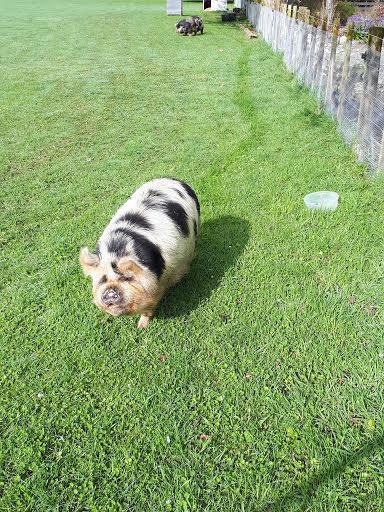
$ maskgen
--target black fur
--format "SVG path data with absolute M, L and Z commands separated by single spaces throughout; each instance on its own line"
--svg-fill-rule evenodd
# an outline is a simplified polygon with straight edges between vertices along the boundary
M 193 223 L 195 238 L 197 238 L 198 232 L 197 227 L 197 223 L 195 219 L 194 218 Z
M 159 204 L 159 200 L 163 198 L 166 198 L 166 195 L 162 192 L 154 190 L 149 190 L 147 194 L 147 196 L 142 202 L 145 206 L 151 208 L 151 207 L 155 207 Z
M 145 229 L 152 229 L 152 225 L 146 218 L 141 215 L 137 213 L 132 213 L 128 212 L 120 218 L 117 220 L 121 221 L 128 222 L 137 226 L 138 227 Z
M 194 201 L 195 202 L 198 213 L 200 214 L 200 205 L 196 194 L 192 188 L 188 184 L 183 181 L 176 178 L 170 178 L 173 179 L 175 181 L 179 182 L 186 192 Z
M 98 284 L 101 285 L 101 284 L 105 284 L 107 281 L 107 276 L 105 275 L 103 275 L 100 279 Z
M 178 189 L 176 188 L 172 188 L 172 190 L 176 192 L 181 198 L 184 198 L 184 194 Z
M 187 193 L 194 201 L 195 202 L 198 213 L 200 214 L 200 205 L 196 194 L 192 188 L 186 183 L 184 182 L 180 182 Z
M 136 232 L 126 228 L 118 228 L 114 231 L 119 235 L 122 235 L 126 238 L 132 238 L 135 253 L 141 264 L 146 267 L 151 271 L 159 278 L 160 278 L 165 268 L 165 262 L 159 247 L 144 236 Z
M 112 261 L 111 264 L 112 268 L 116 274 L 119 274 L 117 275 L 121 276 L 123 275 L 121 271 L 118 268 L 118 263 L 116 261 Z
M 193 29 L 193 24 L 192 22 L 185 19 L 181 20 L 176 24 L 176 30 L 181 34 L 186 35 L 191 34 L 195 31 Z
M 183 236 L 187 237 L 189 236 L 189 232 L 188 219 L 187 214 L 185 210 L 180 204 L 173 201 L 164 201 L 159 205 L 173 222 L 176 224 Z
M 191 34 L 195 35 L 199 32 L 203 34 L 204 25 L 202 17 L 196 16 L 192 16 L 188 18 L 180 20 L 176 25 L 176 31 L 181 34 L 186 35 Z
M 152 189 L 148 191 L 147 196 L 150 197 L 166 197 L 164 193 L 159 191 L 153 190 Z
M 114 253 L 115 255 L 119 257 L 123 257 L 127 254 L 126 251 L 127 240 L 124 238 L 120 236 L 117 236 L 112 238 L 111 239 L 108 243 L 108 244 L 107 248 L 110 253 Z M 120 231 L 121 230 L 117 230 L 114 232 L 118 235 L 119 235 Z

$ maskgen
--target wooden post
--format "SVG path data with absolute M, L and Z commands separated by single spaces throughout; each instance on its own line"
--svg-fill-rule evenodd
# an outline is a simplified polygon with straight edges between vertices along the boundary
M 378 171 L 381 172 L 384 170 L 384 130 L 383 133 L 381 141 L 378 165 Z
M 280 50 L 280 45 L 281 25 L 281 18 L 282 16 L 280 10 L 281 12 L 281 1 L 277 0 L 275 7 L 276 9 L 274 13 L 275 19 L 275 32 L 274 36 L 276 52 Z
M 339 19 L 333 24 L 331 49 L 329 63 L 327 80 L 325 98 L 325 104 L 327 108 L 330 108 L 331 106 L 332 93 L 334 85 L 335 66 L 337 45 L 338 41 L 339 25 Z
M 343 119 L 344 115 L 344 106 L 346 98 L 346 91 L 349 72 L 351 53 L 352 43 L 354 28 L 351 23 L 347 28 L 346 35 L 346 39 L 344 45 L 344 60 L 343 65 L 342 76 L 340 86 L 340 92 L 339 103 L 337 113 L 337 118 L 339 123 L 341 123 Z
M 366 60 L 366 68 L 363 83 L 363 92 L 361 96 L 359 112 L 357 132 L 358 138 L 358 156 L 360 160 L 364 159 L 365 150 L 369 145 L 367 143 L 370 138 L 372 130 L 372 117 L 373 105 L 377 90 L 380 66 L 380 60 L 382 45 L 382 39 L 384 36 L 384 27 L 372 27 L 369 29 L 368 46 Z
M 295 63 L 296 47 L 297 25 L 297 7 L 298 6 L 294 5 L 292 11 L 291 29 L 290 36 L 290 66 L 293 71 L 295 68 Z
M 301 71 L 301 75 L 300 77 L 304 83 L 305 79 L 307 61 L 307 57 L 305 61 L 304 62 L 304 57 L 309 55 L 308 54 L 308 38 L 310 27 L 303 19 L 303 21 L 301 25 L 302 33 L 301 44 L 300 53 L 302 57 L 303 63 L 304 64 L 302 70 L 298 70 L 299 74 Z
M 290 42 L 291 28 L 292 6 L 291 4 L 288 4 L 287 9 L 287 17 L 285 21 L 285 26 L 284 47 L 284 60 L 287 66 L 288 66 L 289 60 Z
M 326 0 L 326 4 L 325 8 L 326 14 L 325 14 L 328 21 L 328 27 L 330 28 L 332 26 L 334 14 L 335 14 L 335 9 L 334 0 Z
M 314 17 L 310 17 L 310 30 L 311 38 L 310 49 L 308 55 L 306 66 L 305 75 L 305 84 L 311 87 L 313 83 L 314 71 L 314 62 L 317 33 L 316 21 Z
M 308 24 L 310 23 L 310 9 L 306 7 L 305 10 L 304 19 L 303 21 Z
M 314 88 L 318 87 L 318 95 L 320 98 L 321 92 L 321 81 L 322 69 L 324 54 L 325 41 L 327 25 L 327 21 L 325 17 L 322 21 L 321 27 L 319 29 L 320 38 L 316 56 Z
M 305 13 L 304 15 L 306 8 L 301 6 L 298 9 L 298 14 L 297 19 L 300 21 L 304 21 L 304 19 Z

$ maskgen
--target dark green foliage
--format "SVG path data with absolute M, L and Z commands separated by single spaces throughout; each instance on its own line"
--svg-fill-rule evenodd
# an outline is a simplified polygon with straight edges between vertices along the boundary
M 349 17 L 356 13 L 357 10 L 354 4 L 350 2 L 345 1 L 341 1 L 337 3 L 335 11 L 335 16 L 340 19 L 340 24 L 345 25 Z

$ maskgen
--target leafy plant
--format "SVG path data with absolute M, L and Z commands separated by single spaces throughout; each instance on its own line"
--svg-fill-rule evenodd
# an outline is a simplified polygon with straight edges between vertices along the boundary
M 358 13 L 353 15 L 348 18 L 347 23 L 354 25 L 354 37 L 358 39 L 363 39 L 364 41 L 367 37 L 369 29 L 374 26 L 384 26 L 384 5 L 378 4 L 365 13 Z
M 341 25 L 345 25 L 349 17 L 350 17 L 356 13 L 356 8 L 351 2 L 345 1 L 340 1 L 337 5 L 335 10 L 335 14 L 340 20 Z

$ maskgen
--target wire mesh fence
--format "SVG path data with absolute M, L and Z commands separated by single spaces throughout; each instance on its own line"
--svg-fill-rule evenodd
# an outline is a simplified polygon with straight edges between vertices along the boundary
M 349 26 L 341 32 L 337 23 L 330 27 L 325 20 L 320 20 L 310 15 L 309 9 L 290 5 L 277 0 L 264 0 L 265 4 L 246 2 L 247 16 L 250 22 L 274 51 L 282 53 L 285 64 L 289 70 L 296 74 L 300 82 L 312 90 L 323 107 L 337 122 L 340 132 L 347 144 L 351 145 L 357 154 L 359 161 L 366 163 L 370 170 L 376 172 L 384 169 L 384 63 L 381 57 L 384 28 L 378 27 L 371 28 L 365 40 L 353 40 L 353 27 Z

